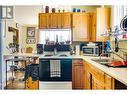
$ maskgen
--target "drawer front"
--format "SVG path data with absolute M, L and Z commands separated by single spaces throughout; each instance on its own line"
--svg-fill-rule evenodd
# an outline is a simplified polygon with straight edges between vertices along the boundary
M 78 65 L 83 65 L 83 60 L 79 59 L 75 59 L 74 61 L 73 59 L 73 64 Z

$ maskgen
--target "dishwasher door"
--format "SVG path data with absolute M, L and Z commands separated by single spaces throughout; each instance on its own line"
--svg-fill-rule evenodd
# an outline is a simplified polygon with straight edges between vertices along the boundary
M 39 80 L 42 81 L 46 81 L 50 80 L 50 60 L 48 59 L 39 59 Z
M 64 81 L 72 81 L 72 59 L 61 59 L 61 80 Z
M 61 59 L 63 58 L 59 59 L 49 59 L 51 58 L 47 59 L 41 58 L 39 60 L 39 77 L 40 81 L 48 81 L 46 82 L 51 81 L 72 81 L 72 59 Z M 53 73 L 54 71 L 53 69 L 53 72 L 51 71 L 52 69 L 51 70 L 52 66 L 51 68 L 53 62 L 51 64 L 51 61 L 53 61 L 55 62 L 55 60 L 60 60 L 60 65 L 59 63 L 60 67 L 60 69 L 59 69 L 58 68 L 59 66 L 54 67 L 54 68 L 56 73 Z M 58 71 L 56 71 L 57 69 L 58 69 Z

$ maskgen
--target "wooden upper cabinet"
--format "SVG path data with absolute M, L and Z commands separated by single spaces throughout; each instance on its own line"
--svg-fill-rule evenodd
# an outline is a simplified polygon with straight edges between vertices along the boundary
M 61 14 L 62 18 L 62 28 L 71 28 L 71 13 L 63 13 Z
M 111 9 L 109 8 L 97 8 L 97 19 L 96 17 L 97 21 L 97 28 L 96 41 L 106 41 L 107 39 L 108 38 L 101 35 L 103 34 L 107 31 L 106 30 L 110 28 L 110 21 L 111 13 Z
M 61 20 L 61 14 L 59 13 L 52 13 L 50 17 L 52 18 L 50 18 L 51 20 L 50 24 L 51 23 L 50 29 L 51 28 L 56 28 L 54 29 L 58 28 L 61 28 L 62 24 L 61 22 L 62 18 Z
M 72 23 L 73 27 L 73 41 L 88 41 L 89 39 L 89 14 L 85 13 L 73 13 L 72 20 L 73 18 L 73 25 Z
M 40 13 L 39 16 L 39 28 L 42 29 L 48 29 L 46 28 L 50 29 L 48 28 L 53 29 L 58 29 L 58 28 L 62 29 L 66 29 L 71 28 L 71 13 Z
M 39 29 L 44 29 L 49 28 L 50 24 L 49 20 L 50 22 L 50 14 L 46 13 L 40 13 L 39 16 Z
M 89 31 L 89 41 L 95 42 L 96 40 L 96 12 L 89 12 L 90 19 L 89 20 L 89 26 L 90 24 Z

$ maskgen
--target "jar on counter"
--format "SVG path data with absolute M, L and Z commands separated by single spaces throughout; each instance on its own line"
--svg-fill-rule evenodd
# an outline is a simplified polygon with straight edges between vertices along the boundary
M 55 13 L 56 9 L 54 8 L 52 8 L 52 13 Z
M 45 13 L 49 13 L 49 6 L 46 6 L 45 9 Z

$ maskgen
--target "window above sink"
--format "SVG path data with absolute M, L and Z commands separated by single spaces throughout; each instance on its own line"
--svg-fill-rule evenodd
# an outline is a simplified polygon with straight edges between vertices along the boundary
M 58 42 L 60 42 L 62 44 L 66 43 L 66 41 L 70 41 L 71 43 L 71 29 L 43 29 L 45 30 L 40 30 L 39 33 L 39 43 L 42 44 L 46 44 L 46 40 L 48 40 L 53 43 L 54 42 L 55 43 L 58 36 Z

